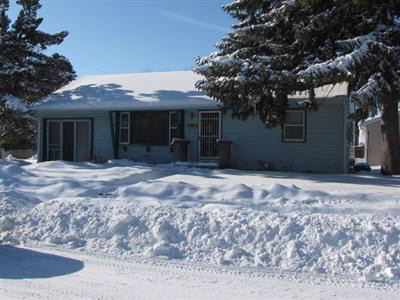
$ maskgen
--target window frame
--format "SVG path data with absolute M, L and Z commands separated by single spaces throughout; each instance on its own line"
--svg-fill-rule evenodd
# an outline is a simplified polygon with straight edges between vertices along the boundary
M 129 145 L 130 143 L 131 124 L 131 113 L 129 112 L 120 112 L 119 117 L 119 144 L 124 145 Z M 121 141 L 122 134 L 121 133 L 122 130 L 126 130 L 126 129 L 128 130 L 127 141 Z M 122 116 L 124 115 L 128 115 L 128 122 L 126 127 L 123 127 L 122 124 Z
M 179 132 L 179 136 L 183 138 L 184 134 L 184 110 L 134 110 L 132 111 L 121 111 L 117 112 L 118 126 L 117 130 L 118 134 L 117 140 L 119 145 L 123 145 L 125 146 L 129 145 L 148 146 L 170 146 L 172 135 L 172 130 L 176 130 Z M 145 113 L 166 113 L 166 132 L 165 139 L 166 141 L 161 144 L 157 143 L 147 143 L 137 142 L 135 138 L 134 122 L 136 114 Z M 120 133 L 124 130 L 128 130 L 128 141 L 121 141 L 122 134 Z M 172 126 L 172 114 L 177 114 L 179 118 L 178 123 Z M 127 127 L 122 127 L 122 118 L 127 115 L 128 123 Z
M 136 118 L 136 114 L 145 113 L 165 113 L 167 129 L 166 135 L 164 136 L 165 140 L 165 142 L 161 143 L 155 143 L 151 142 L 149 143 L 139 142 L 137 141 L 137 137 L 135 135 L 135 130 L 131 130 L 130 134 L 130 138 L 131 140 L 130 145 L 145 146 L 169 146 L 168 140 L 169 138 L 169 110 L 136 110 L 131 112 L 130 111 L 132 120 L 130 123 L 132 127 L 136 126 L 134 125 Z
M 183 116 L 183 111 L 179 110 L 172 110 L 174 111 L 169 111 L 169 120 L 168 127 L 169 125 L 168 132 L 168 136 L 169 144 L 173 143 L 171 138 L 172 136 L 172 130 L 179 130 L 179 136 L 180 134 L 182 139 L 183 137 L 183 126 L 182 122 Z M 179 115 L 179 122 L 178 126 L 172 126 L 172 115 L 175 114 Z
M 283 123 L 282 137 L 282 141 L 286 143 L 306 143 L 306 120 L 307 116 L 306 111 L 305 109 L 287 109 L 285 112 L 285 119 Z M 299 124 L 287 124 L 286 121 L 286 113 L 288 112 L 301 112 L 302 114 L 303 120 L 302 124 L 298 123 Z M 299 127 L 302 126 L 303 130 L 302 129 L 303 137 L 300 139 L 286 138 L 286 127 Z

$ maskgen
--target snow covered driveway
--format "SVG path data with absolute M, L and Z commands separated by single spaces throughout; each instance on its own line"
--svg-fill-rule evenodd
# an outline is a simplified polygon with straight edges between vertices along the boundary
M 169 270 L 171 266 L 182 265 L 198 266 L 182 271 L 192 274 L 199 268 L 212 268 L 221 280 L 227 273 L 221 270 L 231 269 L 240 274 L 274 274 L 266 284 L 279 285 L 277 274 L 284 273 L 294 277 L 305 273 L 311 278 L 324 278 L 327 282 L 348 276 L 359 289 L 364 283 L 368 287 L 382 286 L 391 291 L 398 289 L 400 274 L 400 177 L 382 177 L 375 173 L 356 175 L 328 175 L 226 170 L 211 170 L 163 165 L 154 166 L 122 160 L 102 164 L 57 162 L 34 163 L 9 159 L 0 161 L 0 238 L 4 243 L 37 247 L 54 247 L 58 249 L 71 249 L 68 258 L 84 261 L 78 253 L 91 253 L 96 257 L 107 255 L 112 260 L 121 259 L 137 272 L 143 271 L 138 266 L 164 262 Z M 84 262 L 83 269 L 63 276 L 84 276 L 90 272 L 90 262 Z M 227 291 L 247 280 L 240 278 L 230 286 L 227 282 Z M 175 289 L 171 287 L 171 292 L 187 292 L 190 288 Z M 56 274 L 47 281 L 58 281 Z M 7 278 L 6 286 L 16 283 Z M 221 294 L 208 294 L 217 299 Z M 259 295 L 269 295 L 266 290 Z
M 355 282 L 351 279 L 334 281 L 316 277 L 308 277 L 303 274 L 285 274 L 249 271 L 232 268 L 219 268 L 151 260 L 119 259 L 112 257 L 104 257 L 61 251 L 30 248 L 24 249 L 5 246 L 0 246 L 0 262 L 2 266 L 0 273 L 0 299 L 7 299 L 168 299 L 334 299 L 382 299 L 389 300 L 398 298 L 398 292 L 394 287 L 372 284 L 367 285 Z

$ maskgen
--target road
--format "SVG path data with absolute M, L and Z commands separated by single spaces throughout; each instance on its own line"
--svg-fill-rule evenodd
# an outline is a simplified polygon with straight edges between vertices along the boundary
M 338 280 L 295 274 L 268 273 L 236 268 L 226 268 L 184 264 L 160 260 L 142 260 L 133 258 L 109 257 L 69 251 L 43 248 L 22 248 L 2 245 L 0 249 L 0 299 L 190 299 L 398 299 L 400 291 L 398 286 L 359 283 L 348 280 Z

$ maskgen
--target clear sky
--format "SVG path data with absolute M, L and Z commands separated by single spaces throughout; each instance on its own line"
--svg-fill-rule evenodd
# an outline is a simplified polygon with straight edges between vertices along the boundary
M 196 56 L 203 56 L 215 51 L 214 45 L 230 30 L 235 21 L 221 9 L 221 5 L 233 1 L 202 0 L 74 0 L 41 0 L 42 7 L 38 14 L 45 19 L 39 29 L 51 33 L 63 30 L 69 31 L 69 35 L 62 45 L 50 48 L 65 56 L 70 60 L 79 76 L 94 74 L 104 74 L 155 71 L 184 70 L 190 69 L 195 65 L 194 60 Z M 11 1 L 10 15 L 14 17 L 20 7 Z

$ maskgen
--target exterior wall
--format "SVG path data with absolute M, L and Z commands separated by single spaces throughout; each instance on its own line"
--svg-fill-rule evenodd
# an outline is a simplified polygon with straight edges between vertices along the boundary
M 258 118 L 250 119 L 244 122 L 232 119 L 228 113 L 222 115 L 222 138 L 232 142 L 232 167 L 242 169 L 263 169 L 267 163 L 272 169 L 308 172 L 339 173 L 347 171 L 348 155 L 346 129 L 347 104 L 346 99 L 342 98 L 326 99 L 317 112 L 307 111 L 306 118 L 306 142 L 298 143 L 283 142 L 281 126 L 272 129 L 266 128 Z M 39 161 L 43 161 L 43 119 L 92 118 L 94 123 L 93 138 L 93 153 L 100 161 L 114 158 L 109 115 L 108 111 L 100 112 L 81 111 L 79 112 L 39 113 L 37 116 L 40 121 L 39 136 Z M 168 146 L 124 145 L 119 145 L 119 158 L 123 158 L 154 163 L 164 163 L 173 161 L 173 154 Z M 190 142 L 188 149 L 188 161 L 198 161 L 198 142 L 199 110 L 185 110 L 184 117 L 184 138 Z
M 153 163 L 165 163 L 173 161 L 173 154 L 171 150 L 170 146 L 150 146 L 134 144 L 128 145 L 119 145 L 119 157 L 122 158 L 131 159 L 137 161 L 143 161 Z M 188 145 L 188 161 L 198 161 L 198 110 L 184 110 L 184 139 L 190 141 Z
M 110 121 L 108 112 L 92 112 L 88 111 L 72 112 L 61 112 L 38 113 L 36 117 L 39 119 L 38 154 L 38 161 L 43 161 L 43 140 L 44 136 L 43 119 L 62 119 L 85 118 L 90 118 L 94 120 L 93 141 L 93 153 L 99 161 L 103 161 L 113 159 L 113 143 L 111 135 Z M 144 161 L 152 163 L 164 163 L 173 161 L 173 154 L 168 146 L 125 145 L 119 145 L 119 158 L 124 158 L 139 161 Z M 196 161 L 198 158 L 198 110 L 184 110 L 184 117 L 185 122 L 184 133 L 184 138 L 190 141 L 188 148 L 188 161 Z
M 367 125 L 367 151 L 366 153 L 367 163 L 371 165 L 380 165 L 381 159 L 381 152 L 382 154 L 381 145 L 381 126 L 380 122 L 374 122 L 374 123 Z
M 136 161 L 142 161 L 152 163 L 165 163 L 173 161 L 173 154 L 171 151 L 169 146 L 157 146 L 149 145 L 151 146 L 141 145 L 136 145 L 132 144 L 130 145 L 119 145 L 119 158 L 124 159 L 130 159 Z
M 382 147 L 381 124 L 380 119 L 377 121 L 366 125 L 366 155 L 367 163 L 373 166 L 374 165 L 380 165 L 381 163 Z M 399 122 L 399 127 L 400 125 L 400 120 Z
M 39 121 L 39 132 L 38 143 L 39 147 L 38 156 L 38 161 L 43 161 L 43 142 L 44 137 L 43 120 L 46 119 L 60 119 L 89 118 L 93 120 L 93 157 L 100 161 L 104 161 L 113 158 L 113 149 L 112 144 L 111 131 L 108 112 L 94 112 L 88 111 L 70 112 L 66 111 L 66 112 L 61 111 L 56 113 L 52 112 L 47 113 L 41 112 L 36 115 Z
M 345 117 L 347 113 L 345 97 L 325 100 L 317 112 L 307 111 L 306 122 L 306 142 L 298 143 L 283 142 L 282 131 L 281 127 L 272 128 L 266 128 L 258 118 L 250 119 L 244 122 L 234 120 L 227 114 L 223 115 L 223 138 L 232 142 L 232 167 L 242 169 L 262 169 L 266 163 L 271 169 L 309 172 L 340 173 L 347 171 L 348 150 L 345 123 Z

